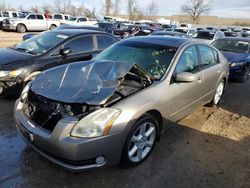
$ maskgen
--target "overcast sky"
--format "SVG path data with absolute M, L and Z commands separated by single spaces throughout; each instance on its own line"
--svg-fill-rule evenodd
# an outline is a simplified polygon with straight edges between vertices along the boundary
M 209 15 L 216 15 L 221 17 L 238 18 L 250 18 L 250 0 L 212 0 L 212 8 L 210 12 L 209 11 Z M 180 14 L 180 8 L 183 3 L 187 2 L 187 0 L 155 0 L 158 6 L 158 15 L 167 15 Z M 11 5 L 9 6 L 18 7 L 20 4 L 24 7 L 28 7 L 37 5 L 39 6 L 45 2 L 49 4 L 54 0 L 5 0 L 5 3 Z M 94 7 L 98 10 L 101 9 L 103 0 L 71 0 L 73 4 L 78 5 L 82 3 L 87 7 L 91 9 Z M 121 8 L 120 6 L 121 13 L 125 13 L 126 15 L 127 9 L 126 0 L 121 0 Z M 151 1 L 152 0 L 138 0 L 140 6 L 143 10 Z M 4 0 L 0 0 L 0 2 L 2 1 Z

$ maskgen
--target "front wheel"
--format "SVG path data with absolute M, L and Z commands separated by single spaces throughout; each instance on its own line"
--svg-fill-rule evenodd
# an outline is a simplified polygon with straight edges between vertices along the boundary
M 152 152 L 155 145 L 158 137 L 159 135 L 159 123 L 150 115 L 145 115 L 135 123 L 130 132 L 125 143 L 123 150 L 122 159 L 122 163 L 128 166 L 136 166 L 140 164 L 148 158 Z
M 17 26 L 17 32 L 20 33 L 25 33 L 26 32 L 26 28 L 25 25 L 21 24 L 20 24 L 18 25 Z

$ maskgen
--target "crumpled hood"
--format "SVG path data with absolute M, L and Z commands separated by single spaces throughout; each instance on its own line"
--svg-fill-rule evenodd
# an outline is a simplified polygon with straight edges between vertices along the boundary
M 6 48 L 0 48 L 0 66 L 6 65 L 14 62 L 29 59 L 33 56 L 25 53 L 24 53 L 16 51 L 12 49 Z
M 229 63 L 245 62 L 246 62 L 250 61 L 250 54 L 248 53 L 242 53 L 226 52 L 222 52 L 225 57 L 227 58 Z
M 123 62 L 101 61 L 90 61 L 88 62 L 81 62 L 65 65 L 55 68 L 49 70 L 44 72 L 37 77 L 32 83 L 31 90 L 35 93 L 50 99 L 61 102 L 66 103 L 79 103 L 83 104 L 86 103 L 92 105 L 101 105 L 105 103 L 114 93 L 117 89 L 119 85 L 119 79 L 123 78 L 130 70 L 134 65 L 134 63 Z

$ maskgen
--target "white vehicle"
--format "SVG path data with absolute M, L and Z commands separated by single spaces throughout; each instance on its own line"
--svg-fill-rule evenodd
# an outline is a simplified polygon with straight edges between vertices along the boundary
M 104 16 L 103 19 L 105 21 L 114 23 L 117 22 L 126 22 L 129 20 L 117 17 L 108 16 Z
M 85 17 L 71 17 L 69 20 L 65 21 L 66 24 L 77 25 L 91 26 L 95 26 L 97 25 L 97 21 L 96 20 Z
M 9 30 L 16 31 L 20 33 L 23 33 L 27 31 L 44 31 L 49 29 L 51 30 L 61 25 L 59 20 L 48 19 L 47 20 L 43 14 L 33 13 L 29 13 L 31 14 L 24 15 L 23 17 L 21 16 L 18 18 L 9 19 L 5 19 L 3 22 L 3 29 L 5 30 Z
M 4 19 L 11 18 L 15 18 L 19 17 L 20 13 L 16 11 L 6 11 L 4 12 L 0 12 L 0 27 L 2 27 L 3 21 Z
M 190 24 L 184 23 L 180 23 L 178 27 L 175 29 L 180 30 L 182 30 L 180 31 L 187 32 L 191 27 L 192 29 L 192 25 Z
M 53 19 L 58 20 L 60 20 L 61 23 L 65 23 L 67 21 L 71 18 L 71 15 L 67 14 L 54 14 Z

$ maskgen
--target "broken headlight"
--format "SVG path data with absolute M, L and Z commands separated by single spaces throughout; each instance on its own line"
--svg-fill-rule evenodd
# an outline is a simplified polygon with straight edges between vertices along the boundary
M 89 138 L 98 137 L 103 135 L 107 135 L 114 122 L 117 118 L 119 115 L 121 111 L 117 109 L 113 108 L 101 108 L 91 113 L 83 118 L 76 124 L 71 133 L 71 136 L 76 137 L 85 138 Z

